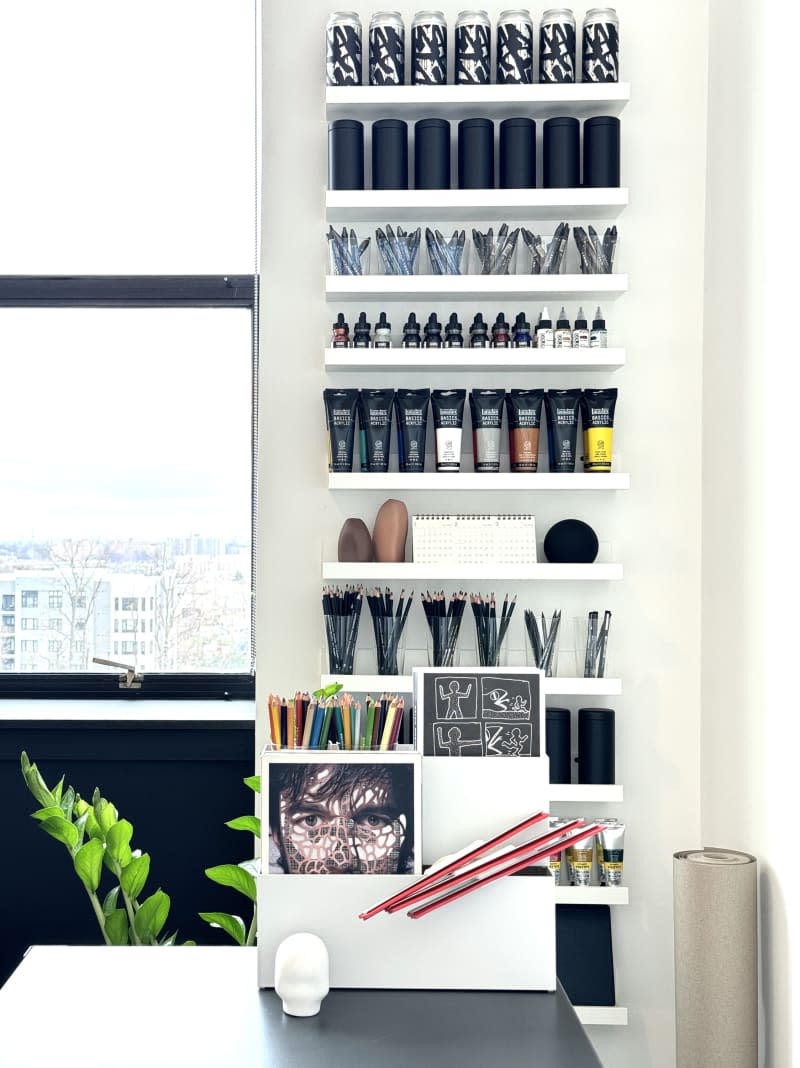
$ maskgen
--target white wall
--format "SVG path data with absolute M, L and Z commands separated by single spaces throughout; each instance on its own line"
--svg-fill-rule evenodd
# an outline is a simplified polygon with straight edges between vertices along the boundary
M 710 33 L 703 423 L 703 517 L 702 832 L 704 844 L 754 852 L 759 862 L 762 1013 L 762 1063 L 770 1068 L 792 1065 L 792 1000 L 797 1011 L 797 983 L 792 990 L 792 972 L 798 958 L 798 933 L 788 914 L 788 903 L 796 889 L 797 860 L 786 844 L 793 836 L 791 783 L 797 704 L 793 674 L 797 662 L 794 608 L 800 588 L 795 540 L 797 431 L 794 401 L 798 391 L 797 344 L 791 337 L 797 273 L 790 247 L 796 201 L 793 164 L 787 167 L 787 135 L 794 118 L 786 104 L 796 96 L 795 75 L 781 41 L 796 41 L 797 19 L 786 4 L 711 0 Z
M 594 1028 L 591 1035 L 604 1062 L 617 1068 L 664 1068 L 674 1062 L 672 970 L 672 852 L 700 845 L 700 426 L 707 28 L 705 3 L 620 0 L 622 75 L 632 83 L 632 101 L 623 114 L 623 181 L 631 187 L 631 205 L 620 217 L 619 269 L 630 273 L 631 293 L 606 309 L 612 341 L 628 346 L 629 368 L 613 379 L 620 388 L 617 443 L 620 468 L 631 471 L 633 491 L 619 494 L 545 494 L 524 503 L 536 511 L 541 534 L 557 519 L 571 514 L 588 519 L 626 567 L 625 582 L 580 589 L 520 589 L 520 607 L 565 608 L 565 614 L 582 615 L 591 607 L 614 609 L 614 652 L 624 683 L 624 696 L 612 702 L 617 710 L 617 777 L 627 792 L 621 812 L 630 824 L 625 863 L 632 904 L 613 913 L 618 1003 L 630 1008 L 629 1028 Z M 371 521 L 381 499 L 365 493 L 337 497 L 326 490 L 321 350 L 339 305 L 323 302 L 326 137 L 323 104 L 324 23 L 332 6 L 315 0 L 301 8 L 281 1 L 264 6 L 264 156 L 261 535 L 259 541 L 259 708 L 268 691 L 312 686 L 321 666 L 320 561 L 333 556 L 341 521 L 349 514 Z M 407 495 L 409 510 L 520 510 L 518 496 Z M 592 385 L 611 380 L 607 376 L 542 376 L 542 385 Z M 386 307 L 396 327 L 407 310 L 428 313 L 434 304 Z M 469 384 L 524 384 L 502 374 L 475 379 Z M 481 305 L 458 305 L 465 326 Z M 386 384 L 413 385 L 414 376 L 394 375 Z M 532 301 L 504 311 L 538 311 Z M 409 25 L 415 7 L 405 3 L 400 8 Z M 444 10 L 452 26 L 459 7 Z M 492 315 L 503 305 L 482 305 Z M 363 22 L 373 9 L 360 8 Z

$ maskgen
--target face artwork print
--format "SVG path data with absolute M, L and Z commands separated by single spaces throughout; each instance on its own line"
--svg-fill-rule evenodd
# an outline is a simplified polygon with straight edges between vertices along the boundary
M 288 765 L 273 765 L 270 771 L 270 824 L 273 840 L 279 854 L 279 869 L 289 874 L 392 874 L 409 870 L 413 863 L 412 767 L 407 765 L 309 763 Z

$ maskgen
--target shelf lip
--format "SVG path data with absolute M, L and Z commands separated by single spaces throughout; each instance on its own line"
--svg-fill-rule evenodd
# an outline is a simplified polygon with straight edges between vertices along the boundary
M 546 473 L 526 474 L 501 473 L 497 474 L 478 474 L 465 472 L 454 474 L 444 474 L 433 472 L 410 474 L 395 472 L 381 474 L 355 473 L 328 473 L 328 485 L 331 490 L 389 490 L 408 491 L 419 490 L 510 491 L 563 490 L 572 491 L 627 490 L 630 486 L 630 476 L 626 473 L 594 474 L 579 473 L 565 474 Z
M 575 274 L 543 275 L 530 275 L 520 274 L 499 276 L 469 274 L 465 275 L 412 275 L 404 276 L 382 275 L 325 275 L 326 300 L 330 301 L 354 298 L 464 300 L 550 297 L 571 300 L 579 297 L 589 300 L 614 299 L 628 290 L 628 274 L 589 275 Z
M 342 683 L 346 691 L 371 693 L 376 692 L 411 693 L 413 680 L 411 675 L 386 676 L 376 675 L 342 675 L 322 674 L 321 685 L 325 686 L 335 682 Z M 563 677 L 561 678 L 545 678 L 543 688 L 545 695 L 612 696 L 622 693 L 622 679 L 592 679 Z
M 384 224 L 402 222 L 502 220 L 513 216 L 513 221 L 548 220 L 580 217 L 579 221 L 590 219 L 616 218 L 629 203 L 629 190 L 626 186 L 600 188 L 445 190 L 373 190 L 357 191 L 327 190 L 325 200 L 326 222 L 372 221 Z
M 463 564 L 375 563 L 325 561 L 322 566 L 322 579 L 354 579 L 366 582 L 379 579 L 456 581 L 469 580 L 568 581 L 603 581 L 620 580 L 623 576 L 623 567 L 620 563 L 564 564 L 541 563 L 524 565 L 518 564 Z
M 570 115 L 582 117 L 592 113 L 618 115 L 630 99 L 630 82 L 596 84 L 584 83 L 551 85 L 539 84 L 509 86 L 505 85 L 471 86 L 464 85 L 371 87 L 367 86 L 326 87 L 325 110 L 327 120 L 350 116 L 366 119 L 375 118 L 400 117 L 411 121 L 419 116 L 421 107 L 438 109 L 444 117 L 454 118 L 467 117 L 477 111 L 496 118 L 516 116 L 522 111 L 528 115 Z
M 599 886 L 583 887 L 579 886 L 560 886 L 555 888 L 555 896 L 556 904 L 573 904 L 582 905 L 593 904 L 616 905 L 629 905 L 628 886 L 622 886 L 609 887 Z
M 549 354 L 558 351 L 565 354 L 562 359 L 542 355 L 544 350 L 532 349 L 407 349 L 394 347 L 387 349 L 325 348 L 324 353 L 324 365 L 327 372 L 351 372 L 383 374 L 387 372 L 445 371 L 449 374 L 464 372 L 520 371 L 569 373 L 574 372 L 617 371 L 626 365 L 626 348 L 546 350 Z
M 621 1006 L 586 1006 L 574 1005 L 573 1007 L 579 1019 L 584 1026 L 599 1025 L 607 1025 L 626 1026 L 628 1022 L 628 1008 Z
M 548 792 L 549 800 L 559 802 L 589 802 L 593 801 L 613 803 L 623 802 L 623 785 L 607 785 L 561 784 L 550 784 Z

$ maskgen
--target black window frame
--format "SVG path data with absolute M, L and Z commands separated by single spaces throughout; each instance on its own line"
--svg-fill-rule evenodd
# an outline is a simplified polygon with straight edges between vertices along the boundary
M 251 536 L 250 671 L 245 673 L 193 672 L 168 673 L 144 672 L 140 688 L 123 687 L 124 673 L 111 667 L 105 672 L 46 673 L 32 672 L 0 672 L 0 699 L 170 700 L 253 700 L 255 696 L 255 606 L 257 487 L 259 367 L 259 275 L 239 274 L 235 275 L 109 275 L 41 276 L 15 275 L 0 276 L 0 308 L 22 307 L 33 308 L 248 308 L 251 314 L 252 396 L 251 479 Z

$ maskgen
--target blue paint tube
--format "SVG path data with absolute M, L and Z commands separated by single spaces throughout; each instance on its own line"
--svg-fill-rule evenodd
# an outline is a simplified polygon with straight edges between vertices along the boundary
M 395 409 L 396 415 L 399 464 L 399 471 L 405 473 L 420 473 L 424 471 L 428 409 L 430 397 L 430 390 L 426 389 L 397 389 L 395 396 Z
M 387 472 L 389 467 L 391 420 L 395 392 L 392 388 L 361 389 L 358 409 L 359 413 L 361 468 L 362 472 Z

